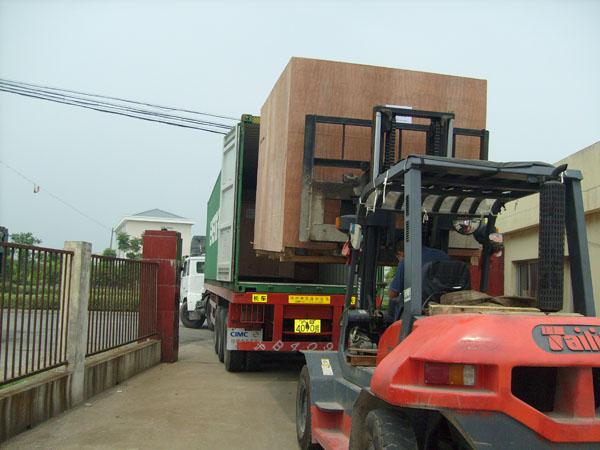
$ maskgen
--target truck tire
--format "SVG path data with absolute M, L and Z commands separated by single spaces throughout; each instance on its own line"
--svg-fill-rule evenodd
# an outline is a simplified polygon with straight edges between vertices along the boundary
M 311 393 L 309 372 L 307 367 L 305 364 L 300 374 L 297 387 L 296 402 L 296 425 L 297 437 L 299 445 L 302 450 L 316 449 L 321 448 L 317 445 L 312 443 L 312 424 L 311 401 Z
M 261 370 L 261 352 L 255 351 L 246 351 L 246 358 L 245 365 L 246 371 L 252 372 Z
M 377 409 L 371 411 L 367 414 L 365 423 L 368 447 L 366 447 L 370 450 L 401 449 L 412 450 L 417 450 L 418 446 L 415 434 L 410 422 L 403 417 L 400 413 L 391 409 Z
M 180 310 L 180 319 L 182 323 L 186 328 L 190 328 L 197 329 L 201 327 L 205 319 L 204 318 L 197 320 L 192 320 L 188 318 L 187 300 L 184 300 L 181 305 Z
M 209 331 L 214 331 L 215 327 L 215 325 L 212 318 L 212 307 L 210 302 L 207 298 L 206 305 L 206 321 Z
M 245 351 L 229 350 L 225 347 L 224 354 L 224 359 L 225 367 L 228 372 L 237 372 L 241 371 L 244 367 L 245 359 Z
M 215 314 L 215 320 L 213 337 L 214 343 L 215 354 L 217 354 L 218 356 L 218 351 L 220 338 L 220 334 L 219 330 L 220 330 L 219 312 L 220 308 L 219 309 L 218 305 Z
M 219 323 L 217 333 L 218 331 L 219 336 L 218 353 L 218 357 L 220 362 L 224 362 L 224 350 L 226 346 L 227 319 L 227 309 L 221 306 L 218 311 L 219 315 Z
M 224 361 L 226 370 L 230 372 L 237 372 L 241 371 L 244 367 L 245 359 L 245 351 L 229 350 L 227 348 L 227 332 L 228 314 L 228 310 L 225 310 L 223 316 L 223 336 L 222 334 L 224 353 Z

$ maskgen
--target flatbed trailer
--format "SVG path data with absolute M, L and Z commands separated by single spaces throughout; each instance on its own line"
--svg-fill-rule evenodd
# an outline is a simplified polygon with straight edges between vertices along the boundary
M 335 259 L 333 263 L 297 262 L 284 262 L 256 254 L 253 248 L 254 225 L 260 117 L 245 115 L 224 139 L 222 167 L 208 203 L 207 216 L 207 239 L 205 273 L 205 306 L 208 325 L 215 333 L 215 350 L 228 371 L 255 370 L 260 367 L 260 355 L 264 352 L 295 352 L 305 350 L 335 350 L 339 341 L 339 327 L 345 302 L 345 266 Z

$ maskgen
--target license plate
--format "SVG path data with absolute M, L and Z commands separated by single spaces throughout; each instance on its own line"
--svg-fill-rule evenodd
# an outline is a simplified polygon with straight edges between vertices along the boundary
M 295 319 L 294 324 L 294 332 L 297 333 L 311 334 L 312 333 L 321 333 L 321 319 Z

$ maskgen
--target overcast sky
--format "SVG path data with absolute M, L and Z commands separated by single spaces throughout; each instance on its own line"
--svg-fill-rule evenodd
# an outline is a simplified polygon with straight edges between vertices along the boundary
M 0 1 L 0 78 L 117 97 L 237 117 L 245 113 L 259 115 L 261 106 L 292 55 L 488 79 L 488 128 L 491 134 L 490 159 L 556 161 L 600 140 L 600 1 L 388 1 L 274 1 L 270 2 L 184 1 Z M 221 135 L 137 120 L 0 92 L 0 160 L 40 186 L 40 193 L 33 194 L 33 184 L 0 163 L 0 223 L 12 232 L 31 232 L 49 247 L 62 248 L 65 240 L 91 241 L 97 254 L 109 246 L 111 230 L 123 216 L 157 208 L 197 221 L 192 233 L 205 234 L 206 203 L 220 169 Z M 51 194 L 85 214 L 79 214 Z

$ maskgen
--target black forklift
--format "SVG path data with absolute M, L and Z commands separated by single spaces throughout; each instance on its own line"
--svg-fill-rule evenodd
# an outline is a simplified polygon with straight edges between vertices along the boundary
M 487 162 L 488 131 L 459 129 L 453 127 L 454 114 L 375 106 L 372 124 L 372 160 L 364 169 L 354 202 L 357 212 L 341 217 L 341 228 L 347 233 L 350 252 L 346 296 L 338 351 L 304 351 L 306 363 L 299 378 L 296 403 L 296 425 L 299 448 L 358 449 L 417 448 L 421 449 L 600 448 L 600 322 L 595 312 L 579 171 L 537 162 Z M 486 296 L 491 256 L 497 248 L 495 220 L 505 203 L 539 193 L 540 226 L 537 299 Z M 378 266 L 393 254 L 400 235 L 404 248 L 404 281 L 399 321 L 377 304 Z M 472 291 L 468 272 L 463 261 L 432 261 L 422 265 L 422 245 L 446 251 L 454 233 L 471 236 L 481 247 L 481 272 L 478 292 Z M 425 133 L 425 155 L 409 155 L 395 163 L 395 153 L 405 131 Z M 480 139 L 481 160 L 454 159 L 459 135 Z M 574 312 L 563 313 L 564 230 L 566 231 Z M 420 118 L 418 125 L 397 118 Z M 425 227 L 428 240 L 422 240 Z

